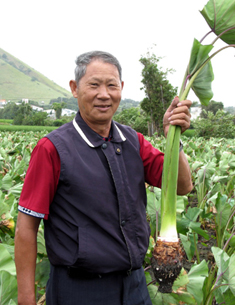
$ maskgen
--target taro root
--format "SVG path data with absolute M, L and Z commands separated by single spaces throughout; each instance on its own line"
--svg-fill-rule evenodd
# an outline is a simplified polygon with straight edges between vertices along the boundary
M 177 242 L 169 242 L 163 241 L 159 238 L 155 247 L 153 251 L 153 255 L 151 259 L 151 265 L 155 279 L 159 284 L 159 292 L 164 293 L 171 293 L 173 284 L 176 279 L 180 273 L 182 268 L 183 255 L 182 252 L 179 241 Z

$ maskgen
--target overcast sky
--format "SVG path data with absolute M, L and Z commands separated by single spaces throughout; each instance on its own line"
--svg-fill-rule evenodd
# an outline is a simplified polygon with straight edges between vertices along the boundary
M 144 92 L 140 90 L 141 86 L 141 73 L 142 67 L 138 60 L 150 50 L 158 57 L 163 57 L 160 63 L 164 70 L 173 68 L 175 72 L 167 77 L 172 85 L 180 88 L 189 58 L 190 52 L 194 38 L 201 39 L 210 29 L 198 10 L 202 10 L 208 0 L 141 0 L 137 1 L 127 0 L 112 1 L 108 0 L 85 0 L 81 1 L 69 0 L 64 1 L 46 0 L 37 1 L 33 0 L 0 0 L 0 47 L 63 87 L 69 90 L 69 80 L 74 78 L 75 58 L 86 51 L 97 50 L 108 51 L 117 57 L 122 65 L 124 84 L 123 97 L 141 101 L 144 96 Z M 222 101 L 225 106 L 235 106 L 234 86 L 235 66 L 235 50 L 231 48 L 224 51 L 215 57 L 212 62 L 215 78 L 212 87 L 215 101 Z M 193 102 L 198 100 L 193 93 L 189 93 L 189 97 Z M 225 45 L 222 41 L 215 45 L 215 50 Z M 214 38 L 213 34 L 205 43 L 211 43 Z

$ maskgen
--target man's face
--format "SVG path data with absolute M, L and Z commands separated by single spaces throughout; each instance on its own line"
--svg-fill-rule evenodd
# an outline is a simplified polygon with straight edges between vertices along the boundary
M 105 63 L 99 60 L 95 60 L 87 65 L 86 73 L 80 80 L 78 86 L 76 85 L 75 81 L 71 81 L 70 84 L 73 96 L 77 98 L 78 102 L 80 113 L 84 121 L 93 129 L 97 125 L 110 125 L 112 118 L 118 107 L 120 103 L 123 84 L 120 80 L 118 70 L 113 64 Z

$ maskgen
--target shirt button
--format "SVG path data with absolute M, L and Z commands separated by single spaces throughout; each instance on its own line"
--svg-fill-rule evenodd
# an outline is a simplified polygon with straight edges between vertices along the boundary
M 116 149 L 116 154 L 120 155 L 121 153 L 121 149 L 119 148 Z
M 107 144 L 105 143 L 103 143 L 102 146 L 103 149 L 106 149 L 107 148 Z
M 121 222 L 121 226 L 124 227 L 126 223 L 125 220 L 122 220 Z

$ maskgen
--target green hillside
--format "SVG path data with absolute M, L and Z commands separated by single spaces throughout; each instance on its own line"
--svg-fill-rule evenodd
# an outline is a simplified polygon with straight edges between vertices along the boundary
M 69 98 L 72 96 L 70 92 L 55 83 L 47 78 L 43 75 L 27 65 L 7 52 L 0 48 L 0 99 L 9 100 L 16 102 L 22 99 L 27 99 L 39 102 L 44 101 L 46 105 L 53 99 L 60 97 L 65 97 Z

